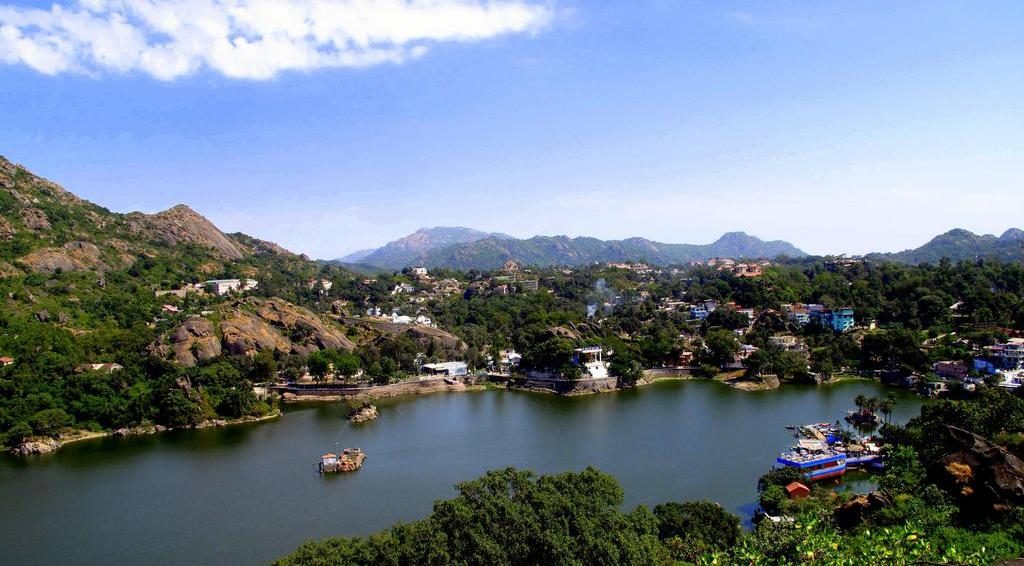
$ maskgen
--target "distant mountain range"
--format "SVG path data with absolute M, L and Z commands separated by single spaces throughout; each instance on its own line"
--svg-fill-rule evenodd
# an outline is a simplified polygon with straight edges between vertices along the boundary
M 740 232 L 727 233 L 714 243 L 701 245 L 660 243 L 642 238 L 607 241 L 589 237 L 537 236 L 527 239 L 517 239 L 504 234 L 493 234 L 465 228 L 432 228 L 421 230 L 376 250 L 351 254 L 337 261 L 394 269 L 417 265 L 463 269 L 491 269 L 499 267 L 510 259 L 526 264 L 543 266 L 558 265 L 578 265 L 596 262 L 621 261 L 645 261 L 660 265 L 681 263 L 715 257 L 773 258 L 779 256 L 801 257 L 807 255 L 788 242 L 763 240 Z
M 981 259 L 997 259 L 1003 261 L 1024 261 L 1024 231 L 1013 227 L 998 237 L 990 234 L 978 235 L 963 229 L 955 229 L 940 235 L 918 248 L 892 253 L 879 253 L 869 254 L 869 259 L 894 261 L 909 264 L 936 263 L 945 258 L 955 261 Z
M 432 251 L 462 244 L 470 244 L 487 238 L 502 239 L 512 239 L 511 236 L 498 233 L 489 233 L 463 227 L 434 227 L 432 228 L 423 228 L 407 236 L 391 242 L 380 248 L 357 251 L 335 261 L 342 263 L 357 263 L 375 266 L 400 269 L 414 264 L 418 265 L 424 262 L 420 259 Z

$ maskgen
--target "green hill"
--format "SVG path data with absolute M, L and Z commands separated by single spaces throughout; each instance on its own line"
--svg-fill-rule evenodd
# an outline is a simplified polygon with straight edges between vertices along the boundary
M 1015 228 L 1011 228 L 998 237 L 991 235 L 978 235 L 963 229 L 955 229 L 940 235 L 920 247 L 893 253 L 879 253 L 869 255 L 870 259 L 894 261 L 911 264 L 936 263 L 945 258 L 955 262 L 964 260 L 991 259 L 1002 261 L 1024 261 L 1024 231 Z

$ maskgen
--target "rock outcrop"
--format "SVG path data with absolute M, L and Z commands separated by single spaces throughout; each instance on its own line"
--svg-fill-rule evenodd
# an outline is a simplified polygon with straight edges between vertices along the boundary
M 230 355 L 254 355 L 262 350 L 272 350 L 284 353 L 290 353 L 293 349 L 291 340 L 283 335 L 275 328 L 252 313 L 244 311 L 238 311 L 221 322 L 221 330 L 223 334 L 223 348 Z
M 19 260 L 34 272 L 51 274 L 60 271 L 106 270 L 107 266 L 102 262 L 100 252 L 97 246 L 89 242 L 81 241 L 71 241 L 58 248 L 46 248 L 35 250 Z
M 173 351 L 174 360 L 182 365 L 190 367 L 195 365 L 199 361 L 204 361 L 218 357 L 222 352 L 221 341 L 213 325 L 209 320 L 199 317 L 191 317 L 173 332 L 170 339 Z
M 1011 507 L 1024 504 L 1024 461 L 1000 446 L 974 433 L 952 426 L 947 426 L 950 435 L 959 446 L 957 450 L 943 457 L 940 463 L 942 478 L 947 486 L 959 495 L 963 507 L 972 508 L 983 514 L 1006 511 Z
M 348 415 L 348 420 L 353 423 L 361 423 L 376 419 L 379 415 L 378 411 L 375 405 L 368 403 L 363 403 L 363 404 L 351 410 Z
M 235 260 L 245 257 L 237 245 L 206 218 L 184 205 L 178 205 L 165 211 L 151 215 L 136 213 L 128 214 L 127 218 L 130 228 L 169 245 L 196 244 L 208 247 L 215 251 L 224 259 Z
M 891 501 L 888 496 L 880 492 L 873 492 L 866 494 L 858 494 L 845 503 L 836 508 L 834 516 L 838 525 L 846 530 L 861 524 L 871 514 L 883 508 L 891 505 Z
M 2 217 L 0 217 L 0 240 L 9 240 L 13 238 L 16 233 L 16 231 L 9 221 Z
M 25 441 L 11 448 L 10 452 L 14 455 L 22 456 L 38 454 L 45 454 L 53 452 L 62 446 L 61 442 L 52 438 L 34 438 Z
M 277 351 L 283 354 L 295 353 L 305 355 L 321 349 L 353 349 L 354 345 L 341 330 L 327 323 L 310 311 L 279 299 L 265 299 L 250 297 L 232 302 L 221 310 L 219 332 L 211 320 L 201 317 L 189 318 L 156 347 L 156 352 L 179 363 L 188 366 L 223 355 L 254 355 L 263 350 Z
M 43 211 L 33 207 L 26 207 L 21 210 L 22 219 L 28 229 L 36 231 L 51 230 L 51 225 L 46 215 Z

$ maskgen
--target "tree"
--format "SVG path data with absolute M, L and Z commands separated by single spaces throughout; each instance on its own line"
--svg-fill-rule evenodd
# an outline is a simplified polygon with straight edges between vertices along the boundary
M 62 409 L 54 408 L 40 411 L 31 416 L 28 423 L 36 435 L 55 437 L 60 433 L 63 428 L 71 425 L 73 418 Z
M 194 426 L 203 420 L 203 410 L 201 405 L 189 398 L 187 394 L 179 388 L 172 387 L 162 397 L 160 404 L 160 419 L 170 427 L 187 427 Z
M 879 487 L 894 494 L 915 494 L 922 485 L 925 478 L 926 472 L 920 461 L 918 453 L 910 446 L 888 447 L 885 454 L 885 473 L 879 480 Z
M 774 468 L 759 478 L 757 487 L 759 492 L 763 492 L 771 486 L 775 485 L 783 487 L 795 481 L 802 482 L 806 480 L 802 472 L 795 468 L 786 466 L 784 467 Z
M 23 421 L 19 421 L 7 431 L 6 439 L 6 443 L 10 445 L 14 445 L 22 442 L 32 436 L 33 430 L 29 424 Z
M 867 401 L 867 397 L 863 394 L 859 394 L 855 397 L 854 402 L 859 412 L 863 412 L 865 405 Z
M 225 393 L 217 407 L 218 414 L 228 417 L 235 418 L 252 414 L 257 401 L 254 393 L 250 387 L 233 387 Z
M 769 486 L 760 493 L 759 498 L 759 505 L 766 513 L 773 514 L 777 514 L 781 512 L 784 505 L 788 498 L 784 486 L 774 484 Z
M 732 362 L 739 351 L 740 345 L 734 332 L 722 329 L 711 329 L 705 338 L 705 356 L 708 362 L 720 367 Z
M 273 356 L 273 352 L 269 350 L 262 350 L 253 358 L 252 374 L 253 380 L 257 382 L 269 382 L 274 380 L 277 374 L 277 363 Z
M 322 351 L 316 351 L 309 355 L 307 362 L 307 367 L 310 374 L 317 383 L 323 383 L 330 371 L 331 365 L 327 355 Z
M 433 513 L 424 520 L 399 526 L 366 538 L 343 538 L 305 544 L 292 555 L 280 560 L 280 564 L 527 564 L 665 564 L 668 557 L 658 538 L 658 521 L 645 506 L 625 514 L 620 508 L 624 493 L 613 477 L 591 468 L 579 472 L 537 477 L 531 472 L 508 468 L 489 472 L 477 479 L 458 484 L 456 497 L 435 503 Z
M 360 358 L 352 353 L 345 352 L 335 357 L 334 365 L 336 372 L 347 379 L 352 377 L 357 374 L 361 366 Z
M 709 314 L 705 320 L 705 324 L 707 328 L 720 327 L 730 330 L 734 330 L 742 328 L 747 328 L 750 324 L 750 320 L 748 316 L 730 307 L 723 306 L 716 309 Z
M 889 394 L 879 402 L 879 410 L 884 415 L 886 424 L 889 424 L 891 419 L 891 415 L 896 404 L 896 398 L 891 394 Z
M 664 541 L 672 541 L 669 547 L 673 550 L 674 558 L 693 562 L 710 551 L 730 549 L 735 543 L 740 534 L 740 518 L 727 512 L 718 504 L 707 501 L 678 503 L 674 502 L 657 505 L 653 510 L 658 522 L 658 537 Z
M 618 376 L 625 385 L 633 385 L 643 377 L 643 369 L 639 362 L 626 352 L 617 352 L 611 362 L 609 367 L 611 375 Z

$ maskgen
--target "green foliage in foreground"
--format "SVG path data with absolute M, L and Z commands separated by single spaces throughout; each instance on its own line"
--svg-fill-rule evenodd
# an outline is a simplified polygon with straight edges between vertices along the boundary
M 375 564 L 465 564 L 494 565 L 535 564 L 829 564 L 844 565 L 877 564 L 991 564 L 1019 556 L 1024 552 L 1024 527 L 1012 527 L 1013 520 L 992 531 L 963 529 L 942 521 L 929 521 L 919 514 L 909 513 L 891 525 L 866 524 L 847 532 L 835 526 L 829 506 L 809 507 L 790 523 L 761 522 L 753 532 L 740 532 L 739 519 L 712 502 L 671 502 L 655 506 L 653 513 L 642 505 L 629 512 L 622 512 L 623 493 L 615 478 L 589 467 L 581 472 L 544 476 L 509 468 L 458 485 L 456 498 L 436 502 L 431 516 L 363 538 L 335 538 L 302 544 L 294 553 L 277 561 L 281 565 Z M 766 478 L 763 490 L 786 478 L 778 474 Z
M 537 477 L 532 472 L 509 469 L 488 472 L 480 478 L 457 485 L 459 494 L 453 499 L 435 502 L 433 513 L 424 520 L 402 525 L 365 538 L 338 538 L 304 544 L 293 554 L 280 560 L 278 564 L 488 564 L 668 564 L 668 553 L 658 538 L 658 520 L 645 506 L 626 514 L 619 510 L 624 492 L 613 477 L 590 468 L 580 472 Z

